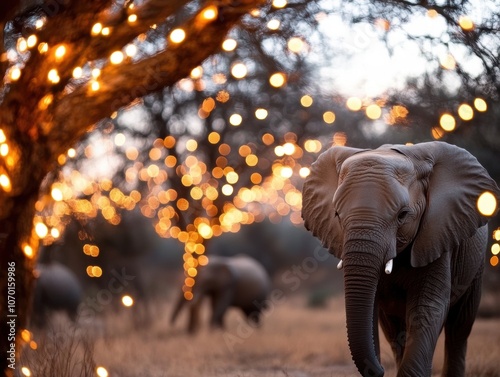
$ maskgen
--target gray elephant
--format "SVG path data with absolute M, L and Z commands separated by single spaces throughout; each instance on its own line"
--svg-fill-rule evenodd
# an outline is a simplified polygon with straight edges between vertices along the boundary
M 381 367 L 377 320 L 391 346 L 398 368 L 398 376 L 431 376 L 432 359 L 438 337 L 443 327 L 445 332 L 445 362 L 442 375 L 450 377 L 464 377 L 467 339 L 470 333 L 480 300 L 481 282 L 487 238 L 487 218 L 478 211 L 476 205 L 479 196 L 487 190 L 499 200 L 500 192 L 496 184 L 475 158 L 465 150 L 443 142 L 429 142 L 415 145 L 386 145 L 374 150 L 364 150 L 344 147 L 334 147 L 324 152 L 312 166 L 310 175 L 304 183 L 302 213 L 306 226 L 340 261 L 338 268 L 344 268 L 345 298 L 348 342 L 354 362 L 362 376 L 383 376 L 385 370 Z
M 78 307 L 82 300 L 83 291 L 81 285 L 76 276 L 68 267 L 56 262 L 52 262 L 48 264 L 39 264 L 36 269 L 37 277 L 35 282 L 33 302 L 32 318 L 32 322 L 34 326 L 41 328 L 46 327 L 50 313 L 56 311 L 64 311 L 74 323 L 76 320 Z
M 265 306 L 266 298 L 269 293 L 271 286 L 270 278 L 264 268 L 256 260 L 245 255 L 239 255 L 234 257 L 210 256 L 208 265 L 200 267 L 193 290 L 193 299 L 189 302 L 185 300 L 182 292 L 174 308 L 171 318 L 171 325 L 174 323 L 183 306 L 188 303 L 190 312 L 188 331 L 192 333 L 197 330 L 199 323 L 199 314 L 201 303 L 205 297 L 210 297 L 212 313 L 210 323 L 212 327 L 223 327 L 224 315 L 229 307 L 235 307 L 241 309 L 249 321 L 259 324 L 261 312 Z

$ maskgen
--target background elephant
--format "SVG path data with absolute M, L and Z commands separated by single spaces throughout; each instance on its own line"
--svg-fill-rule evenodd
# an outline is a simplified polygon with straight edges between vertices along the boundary
M 260 314 L 265 305 L 265 301 L 271 287 L 270 278 L 260 263 L 245 255 L 239 255 L 232 257 L 210 256 L 208 264 L 199 270 L 193 290 L 194 298 L 188 302 L 184 299 L 182 292 L 172 312 L 171 323 L 173 324 L 185 303 L 189 305 L 190 314 L 188 332 L 196 332 L 199 322 L 199 314 L 201 303 L 206 296 L 210 297 L 212 313 L 210 323 L 212 327 L 223 327 L 223 319 L 228 307 L 235 307 L 241 309 L 246 316 L 248 320 L 258 324 L 260 320 Z
M 83 293 L 81 285 L 75 275 L 70 269 L 59 263 L 55 262 L 48 264 L 39 264 L 36 270 L 38 274 L 35 282 L 32 319 L 33 325 L 42 328 L 46 326 L 49 314 L 54 311 L 64 311 L 72 321 L 76 321 L 78 307 L 82 300 Z
M 380 363 L 377 318 L 391 346 L 398 368 L 398 376 L 431 376 L 432 359 L 437 339 L 444 326 L 445 332 L 445 363 L 442 374 L 451 377 L 464 376 L 466 345 L 475 317 L 480 298 L 481 282 L 487 238 L 486 218 L 476 208 L 477 199 L 485 190 L 493 193 L 498 201 L 500 193 L 496 184 L 473 156 L 463 149 L 441 142 L 430 142 L 410 146 L 400 145 L 386 145 L 374 150 L 334 147 L 322 154 L 314 164 L 303 188 L 303 216 L 306 225 L 341 262 L 338 267 L 344 269 L 345 296 L 348 340 L 353 359 L 360 373 L 365 376 L 384 376 L 384 371 Z

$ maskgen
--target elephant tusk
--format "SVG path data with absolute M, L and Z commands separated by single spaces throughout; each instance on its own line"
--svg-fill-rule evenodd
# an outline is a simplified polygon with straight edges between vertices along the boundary
M 391 274 L 393 266 L 393 259 L 390 259 L 386 264 L 385 269 L 385 273 L 387 274 Z
M 341 259 L 337 266 L 338 271 L 339 270 L 343 268 L 343 262 Z

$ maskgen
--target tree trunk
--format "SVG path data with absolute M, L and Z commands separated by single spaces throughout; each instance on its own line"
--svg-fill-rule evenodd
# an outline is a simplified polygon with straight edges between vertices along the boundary
M 6 376 L 13 376 L 15 370 L 11 367 L 19 368 L 16 364 L 18 354 L 21 350 L 22 342 L 20 336 L 20 330 L 27 327 L 30 312 L 32 287 L 34 279 L 32 273 L 35 261 L 36 245 L 29 242 L 32 235 L 33 219 L 38 190 L 18 197 L 10 199 L 10 203 L 3 201 L 1 205 L 8 208 L 10 204 L 11 212 L 0 220 L 0 257 L 1 263 L 0 286 L 2 293 L 0 297 L 0 306 L 2 321 L 0 325 L 2 337 L 0 339 L 0 350 L 2 354 L 0 368 Z M 32 253 L 29 257 L 23 249 L 28 244 L 32 249 Z M 27 249 L 28 255 L 31 250 Z

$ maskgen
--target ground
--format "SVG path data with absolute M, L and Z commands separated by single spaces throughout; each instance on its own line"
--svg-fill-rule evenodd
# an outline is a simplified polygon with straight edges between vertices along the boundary
M 248 377 L 252 376 L 273 377 L 359 376 L 353 365 L 347 344 L 343 301 L 341 297 L 331 300 L 326 308 L 316 309 L 306 308 L 305 299 L 297 297 L 274 305 L 263 320 L 262 328 L 256 329 L 248 326 L 237 311 L 231 311 L 227 318 L 226 329 L 221 331 L 210 331 L 206 326 L 195 336 L 188 336 L 184 330 L 185 323 L 179 323 L 173 328 L 168 325 L 169 306 L 160 309 L 163 315 L 152 323 L 150 328 L 133 332 L 130 328 L 130 321 L 115 322 L 115 329 L 96 344 L 96 364 L 106 366 L 111 376 L 132 377 L 146 376 L 155 377 L 175 377 L 203 376 Z M 468 376 L 481 377 L 500 376 L 500 319 L 477 320 L 469 341 L 468 364 Z M 382 343 L 382 362 L 389 376 L 396 375 L 388 343 Z M 437 376 L 442 368 L 442 338 L 436 352 L 434 371 Z
M 306 377 L 327 376 L 344 377 L 359 376 L 353 365 L 347 345 L 343 302 L 342 298 L 332 299 L 324 309 L 307 309 L 304 299 L 297 297 L 292 299 L 287 299 L 273 306 L 265 317 L 261 328 L 254 329 L 246 325 L 238 311 L 231 311 L 227 318 L 226 329 L 221 331 L 210 331 L 205 324 L 202 330 L 195 336 L 188 336 L 185 332 L 185 314 L 176 326 L 170 328 L 168 321 L 170 307 L 166 305 L 157 308 L 148 328 L 134 330 L 131 319 L 124 317 L 107 321 L 105 335 L 101 336 L 95 346 L 95 362 L 108 370 L 110 377 L 182 377 L 198 376 L 247 377 L 253 376 L 270 377 Z M 478 319 L 469 340 L 467 367 L 469 377 L 492 377 L 500 375 L 500 319 Z M 384 341 L 382 345 L 382 362 L 389 377 L 396 374 L 388 344 Z M 434 361 L 434 375 L 438 376 L 441 369 L 443 354 L 443 339 L 440 339 Z

